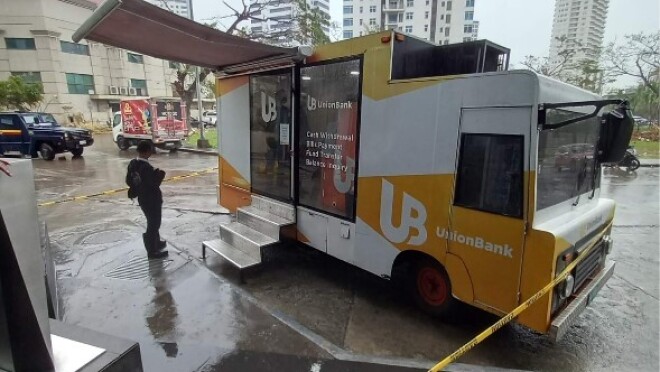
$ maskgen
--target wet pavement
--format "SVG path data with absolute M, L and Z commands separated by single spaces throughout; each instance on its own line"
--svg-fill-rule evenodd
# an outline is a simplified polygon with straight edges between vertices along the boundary
M 311 249 L 295 246 L 270 248 L 267 262 L 241 284 L 234 270 L 213 256 L 201 261 L 201 241 L 218 237 L 218 224 L 230 220 L 216 204 L 217 173 L 164 184 L 165 206 L 161 234 L 169 243 L 170 255 L 166 260 L 147 262 L 140 241 L 145 222 L 137 206 L 121 194 L 39 208 L 40 217 L 48 223 L 54 247 L 61 301 L 65 322 L 139 341 L 146 371 L 226 371 L 271 370 L 276 371 L 385 370 L 383 366 L 367 366 L 366 361 L 388 362 L 423 367 L 447 355 L 496 320 L 490 315 L 466 306 L 458 318 L 446 324 L 429 318 L 408 304 L 388 282 Z M 564 339 L 557 344 L 516 324 L 505 327 L 465 356 L 461 362 L 484 366 L 551 371 L 658 370 L 659 330 L 659 168 L 643 168 L 631 173 L 614 168 L 604 170 L 602 193 L 618 202 L 613 235 L 616 243 L 611 258 L 617 261 L 616 273 Z M 33 160 L 39 201 L 93 193 L 124 186 L 125 167 L 136 151 L 120 152 L 107 136 L 100 136 L 83 158 L 49 161 Z M 151 163 L 168 171 L 168 177 L 218 165 L 216 157 L 189 153 L 161 153 L 154 157 Z

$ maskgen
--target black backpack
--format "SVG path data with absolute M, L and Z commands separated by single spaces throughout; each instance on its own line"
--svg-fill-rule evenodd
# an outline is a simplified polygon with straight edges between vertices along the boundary
M 128 192 L 128 198 L 133 199 L 137 197 L 139 193 L 140 188 L 142 181 L 137 164 L 135 164 L 133 159 L 129 164 L 125 181 L 129 187 Z

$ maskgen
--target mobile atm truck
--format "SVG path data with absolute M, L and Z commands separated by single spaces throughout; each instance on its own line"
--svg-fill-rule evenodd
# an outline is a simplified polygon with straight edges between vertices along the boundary
M 440 46 L 396 32 L 388 31 L 320 46 L 312 52 L 307 48 L 280 48 L 242 39 L 176 17 L 138 0 L 109 1 L 74 35 L 162 57 L 217 69 L 219 160 L 219 203 L 235 213 L 235 221 L 221 226 L 219 239 L 203 242 L 202 255 L 212 250 L 242 270 L 262 262 L 262 249 L 285 239 L 297 241 L 383 278 L 400 281 L 420 307 L 431 314 L 444 315 L 457 300 L 502 316 L 536 294 L 576 259 L 579 263 L 566 279 L 515 319 L 518 323 L 556 339 L 561 337 L 612 274 L 615 264 L 606 259 L 612 248 L 611 232 L 615 203 L 600 196 L 601 164 L 621 159 L 632 132 L 631 114 L 624 101 L 606 101 L 592 93 L 528 71 L 508 71 L 509 50 L 485 40 Z M 557 158 L 573 143 L 590 149 L 557 170 Z M 139 20 L 132 28 L 113 33 L 129 16 Z M 139 34 L 153 41 L 127 41 L 129 34 Z M 155 43 L 158 37 L 178 43 Z
M 180 148 L 188 133 L 186 122 L 186 107 L 184 102 L 172 99 L 132 99 L 120 101 L 120 111 L 113 114 L 113 140 L 121 150 L 126 150 L 132 146 L 136 146 L 140 140 L 149 140 L 158 148 L 166 150 L 175 151 Z

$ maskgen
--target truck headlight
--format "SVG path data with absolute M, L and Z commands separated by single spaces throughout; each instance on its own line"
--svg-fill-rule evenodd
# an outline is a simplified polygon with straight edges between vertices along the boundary
M 575 283 L 574 277 L 572 275 L 568 275 L 566 279 L 562 282 L 561 286 L 559 289 L 559 294 L 561 299 L 565 299 L 569 297 L 573 294 Z

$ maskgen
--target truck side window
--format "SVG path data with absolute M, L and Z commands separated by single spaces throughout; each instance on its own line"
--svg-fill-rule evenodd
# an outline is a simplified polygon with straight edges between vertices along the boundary
M 0 115 L 0 129 L 8 130 L 17 129 L 17 128 L 14 124 L 13 119 L 11 115 Z
M 522 217 L 523 183 L 523 161 L 524 137 L 519 135 L 469 134 L 463 134 L 461 140 L 461 146 L 454 204 L 458 206 L 515 217 Z
M 115 114 L 113 120 L 113 127 L 115 127 L 121 124 L 121 115 L 119 114 Z

